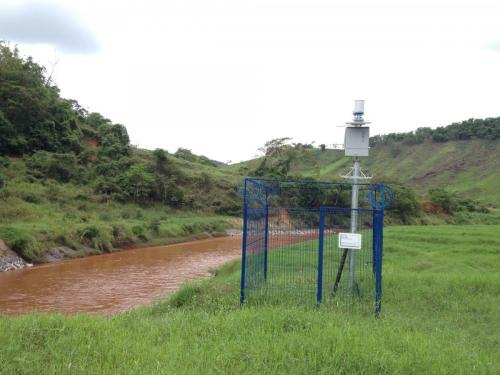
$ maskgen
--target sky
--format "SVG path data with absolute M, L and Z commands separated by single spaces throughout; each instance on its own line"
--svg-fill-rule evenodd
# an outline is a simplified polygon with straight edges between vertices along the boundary
M 253 157 L 266 141 L 279 137 L 291 137 L 297 142 L 336 144 L 343 142 L 343 124 L 352 118 L 353 99 L 365 99 L 366 120 L 371 121 L 371 135 L 407 131 L 423 126 L 437 127 L 468 119 L 500 116 L 500 0 L 400 0 L 388 1 L 366 0 L 142 0 L 138 1 L 56 0 L 44 1 L 0 0 L 0 39 L 18 45 L 22 54 L 33 56 L 37 62 L 47 66 L 64 97 L 75 99 L 83 106 L 127 127 L 132 144 L 148 149 L 163 148 L 171 152 L 183 147 L 217 160 L 237 162 Z

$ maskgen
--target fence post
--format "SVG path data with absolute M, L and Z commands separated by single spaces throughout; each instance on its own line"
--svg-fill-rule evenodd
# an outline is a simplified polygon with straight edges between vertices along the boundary
M 266 193 L 265 214 L 265 227 L 264 248 L 264 280 L 267 280 L 268 266 L 268 247 L 269 225 L 269 209 L 268 196 L 268 192 L 266 188 Z
M 376 280 L 375 301 L 375 314 L 377 318 L 380 314 L 381 310 L 382 286 L 382 271 L 383 237 L 383 224 L 384 212 L 383 208 L 378 212 L 377 227 L 378 236 L 376 251 L 376 269 L 375 276 Z
M 242 306 L 244 302 L 245 294 L 245 283 L 246 261 L 246 256 L 247 234 L 248 208 L 247 195 L 247 179 L 245 179 L 244 184 L 244 197 L 243 216 L 242 253 L 241 279 L 240 290 L 240 306 Z
M 378 242 L 378 214 L 379 214 L 378 210 L 374 207 L 372 209 L 372 264 L 372 269 L 373 275 L 376 275 L 376 271 Z
M 318 269 L 317 292 L 317 303 L 318 307 L 322 302 L 323 270 L 323 258 L 324 236 L 324 208 L 320 206 L 319 236 L 318 257 Z

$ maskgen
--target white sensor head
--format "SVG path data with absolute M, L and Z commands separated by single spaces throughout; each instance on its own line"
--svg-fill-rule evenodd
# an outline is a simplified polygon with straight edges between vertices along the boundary
M 356 116 L 363 116 L 364 114 L 364 100 L 355 100 L 354 102 L 354 106 L 353 115 Z

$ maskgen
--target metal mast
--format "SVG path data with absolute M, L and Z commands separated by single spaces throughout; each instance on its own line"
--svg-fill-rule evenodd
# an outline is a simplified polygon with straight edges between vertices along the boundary
M 355 100 L 355 107 L 353 111 L 354 118 L 351 122 L 347 122 L 344 145 L 345 149 L 345 156 L 354 156 L 354 164 L 347 173 L 340 177 L 352 180 L 351 215 L 351 222 L 350 229 L 351 233 L 357 233 L 358 227 L 358 220 L 359 186 L 360 181 L 369 180 L 372 176 L 368 176 L 361 170 L 358 156 L 368 156 L 369 128 L 364 126 L 370 123 L 363 119 L 364 111 L 364 100 Z M 357 251 L 353 249 L 349 249 L 349 286 L 354 290 L 358 289 L 357 281 L 355 276 Z

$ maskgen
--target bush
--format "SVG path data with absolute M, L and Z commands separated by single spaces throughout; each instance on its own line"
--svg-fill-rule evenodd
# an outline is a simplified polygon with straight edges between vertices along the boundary
M 27 160 L 28 173 L 37 178 L 42 179 L 51 178 L 60 182 L 67 182 L 78 177 L 80 169 L 77 163 L 76 155 L 72 154 L 51 153 L 44 151 L 38 151 L 29 158 Z
M 387 210 L 389 215 L 393 215 L 404 224 L 410 224 L 415 217 L 419 216 L 418 201 L 416 194 L 413 189 L 405 185 L 397 183 L 391 183 L 390 186 L 394 189 L 395 195 L 395 201 L 391 204 Z
M 458 201 L 455 193 L 453 193 L 441 188 L 434 189 L 430 189 L 428 193 L 431 203 L 436 206 L 440 207 L 449 214 L 451 214 L 457 210 L 458 206 Z
M 242 210 L 241 205 L 234 202 L 226 202 L 228 203 L 223 203 L 219 206 L 214 208 L 214 212 L 217 214 L 222 215 L 235 216 L 239 216 L 242 214 Z
M 5 168 L 9 166 L 10 166 L 11 163 L 9 158 L 1 156 L 0 157 L 0 167 Z
M 136 225 L 132 227 L 132 233 L 140 239 L 145 241 L 148 239 L 146 233 L 146 231 L 143 225 Z
M 37 261 L 39 257 L 40 247 L 38 242 L 35 238 L 19 229 L 11 227 L 0 227 L 0 238 L 4 240 L 8 246 L 23 258 L 33 262 Z
M 113 245 L 118 247 L 130 245 L 134 243 L 135 242 L 133 236 L 133 235 L 130 229 L 124 225 L 116 224 L 115 223 L 112 227 Z
M 78 230 L 78 235 L 80 242 L 94 248 L 99 250 L 109 252 L 112 248 L 111 235 L 104 229 L 108 229 L 104 227 L 98 227 L 95 225 L 89 225 L 85 226 Z
M 154 219 L 148 224 L 148 228 L 153 234 L 158 235 L 160 231 L 160 220 L 156 219 Z

